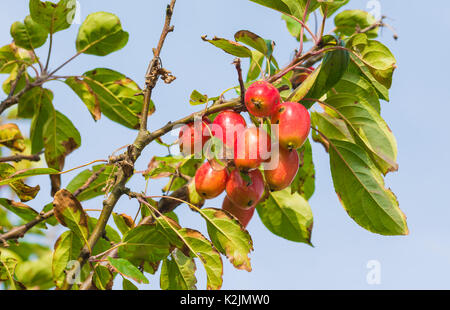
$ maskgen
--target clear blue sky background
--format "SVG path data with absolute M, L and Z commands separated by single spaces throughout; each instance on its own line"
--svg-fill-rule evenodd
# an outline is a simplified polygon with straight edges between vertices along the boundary
M 380 0 L 382 12 L 399 33 L 400 39 L 395 42 L 387 28 L 380 39 L 391 48 L 398 61 L 391 94 L 391 103 L 382 103 L 382 113 L 399 141 L 399 172 L 387 176 L 387 184 L 397 195 L 402 209 L 408 217 L 410 235 L 405 237 L 384 237 L 367 232 L 352 221 L 341 206 L 334 192 L 330 176 L 328 157 L 320 145 L 313 145 L 317 174 L 316 191 L 310 202 L 314 213 L 314 226 L 312 238 L 315 247 L 290 242 L 271 234 L 256 215 L 248 227 L 253 238 L 255 251 L 251 253 L 252 273 L 234 269 L 228 261 L 224 261 L 224 289 L 450 289 L 450 241 L 449 164 L 450 152 L 448 118 L 450 113 L 448 80 L 449 64 L 446 57 L 450 42 L 444 36 L 450 28 L 450 2 L 442 0 L 430 2 L 425 5 L 423 1 Z M 150 129 L 157 129 L 169 120 L 178 118 L 196 110 L 188 104 L 189 93 L 195 88 L 212 96 L 236 84 L 236 75 L 231 56 L 202 41 L 200 36 L 205 34 L 231 38 L 237 30 L 247 29 L 276 41 L 276 56 L 280 64 L 287 63 L 297 43 L 288 33 L 278 13 L 244 0 L 178 0 L 174 18 L 175 32 L 170 34 L 162 54 L 164 65 L 178 77 L 170 87 L 160 83 L 153 96 L 158 111 L 149 119 Z M 81 56 L 63 70 L 60 74 L 79 74 L 97 67 L 108 67 L 124 73 L 142 85 L 146 67 L 161 30 L 166 0 L 140 1 L 81 0 L 81 19 L 94 11 L 108 11 L 117 14 L 130 35 L 128 45 L 122 50 L 104 58 L 93 56 Z M 124 128 L 104 118 L 95 123 L 81 101 L 62 83 L 53 82 L 47 86 L 55 90 L 55 107 L 71 118 L 82 135 L 82 147 L 68 158 L 66 167 L 72 167 L 86 163 L 94 159 L 106 158 L 113 150 L 132 141 L 137 133 Z M 14 21 L 21 20 L 28 14 L 28 0 L 3 0 L 0 15 L 0 41 L 2 45 L 10 42 L 9 27 Z M 78 24 L 68 30 L 57 34 L 50 67 L 54 68 L 75 53 L 75 40 Z M 183 225 L 206 231 L 203 221 L 185 206 L 176 209 Z M 367 262 L 374 259 L 381 263 L 381 285 L 366 284 Z M 151 145 L 137 163 L 137 169 L 143 169 L 153 155 L 164 155 L 167 151 L 158 145 Z M 30 205 L 39 210 L 50 201 L 48 186 L 40 186 L 44 189 Z M 122 198 L 118 205 L 118 211 L 135 215 L 137 208 L 136 202 Z M 137 174 L 129 184 L 137 191 L 144 189 L 144 180 Z M 205 288 L 205 272 L 198 261 L 198 288 Z M 349 8 L 366 9 L 367 0 L 351 0 Z M 84 208 L 101 208 L 101 198 L 85 203 Z M 151 284 L 144 288 L 159 288 L 159 275 L 149 277 Z M 150 187 L 151 194 L 159 194 L 162 182 L 153 182 Z M 59 231 L 50 231 L 45 243 L 52 244 Z M 47 178 L 37 177 L 29 181 L 34 184 L 48 182 Z M 221 198 L 207 202 L 208 206 L 220 207 Z M 21 129 L 27 133 L 29 127 L 26 122 L 20 122 Z M 47 47 L 43 46 L 37 52 L 45 58 Z M 76 173 L 62 177 L 66 185 Z

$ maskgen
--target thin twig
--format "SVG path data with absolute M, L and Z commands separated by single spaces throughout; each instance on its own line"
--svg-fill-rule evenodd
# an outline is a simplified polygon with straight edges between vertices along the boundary
M 174 30 L 174 26 L 171 26 L 171 21 L 176 0 L 172 0 L 170 4 L 167 6 L 166 13 L 165 21 L 161 35 L 157 46 L 153 51 L 153 58 L 150 62 L 146 74 L 146 87 L 144 91 L 144 103 L 142 112 L 141 117 L 140 131 L 145 131 L 147 128 L 147 122 L 150 102 L 153 88 L 155 87 L 158 79 L 161 73 L 160 71 L 161 67 L 160 58 L 161 51 L 168 33 L 172 32 Z
M 240 87 L 240 93 L 241 103 L 244 104 L 245 104 L 245 93 L 246 91 L 245 86 L 242 75 L 241 61 L 240 58 L 236 58 L 233 63 L 235 65 L 238 75 L 238 79 Z

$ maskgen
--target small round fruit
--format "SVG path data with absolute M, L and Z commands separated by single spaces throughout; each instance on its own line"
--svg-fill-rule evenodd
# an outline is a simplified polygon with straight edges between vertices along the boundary
M 237 143 L 236 147 L 234 151 L 234 159 L 235 165 L 239 168 L 244 170 L 248 170 L 258 168 L 263 161 L 270 158 L 271 146 L 271 138 L 264 129 L 256 127 L 247 127 L 244 131 L 240 136 Z
M 202 152 L 203 147 L 210 138 L 210 134 L 207 127 L 211 124 L 209 119 L 205 117 L 202 121 L 201 125 L 193 122 L 187 124 L 182 127 L 179 134 L 179 138 L 180 152 L 185 155 L 189 155 Z
M 242 226 L 246 227 L 253 216 L 255 209 L 255 207 L 253 207 L 245 209 L 241 208 L 236 205 L 226 196 L 225 197 L 223 201 L 222 208 L 222 209 L 226 211 L 227 211 L 233 215 L 238 219 Z
M 271 116 L 275 112 L 277 104 L 280 104 L 280 100 L 281 100 L 279 92 L 277 88 L 271 84 L 265 81 L 257 81 L 252 84 L 247 90 L 245 96 L 245 104 L 247 108 L 248 112 L 257 117 L 262 117 Z
M 227 111 L 220 112 L 216 117 L 213 122 L 212 131 L 213 135 L 219 139 L 230 149 L 234 149 L 237 143 L 237 139 L 241 132 L 245 129 L 246 125 L 246 121 L 240 114 L 230 110 L 225 110 Z
M 271 190 L 275 191 L 279 191 L 285 189 L 291 184 L 295 177 L 299 168 L 299 158 L 297 150 L 290 150 L 280 147 L 278 154 L 278 164 L 276 168 L 272 170 L 265 170 L 264 173 L 265 179 Z
M 272 124 L 278 124 L 279 145 L 290 150 L 299 148 L 303 145 L 309 135 L 311 123 L 309 112 L 302 104 L 293 102 L 286 102 L 279 105 L 275 113 L 271 119 Z
M 256 169 L 246 173 L 250 180 L 250 182 L 245 181 L 242 177 L 238 169 L 234 169 L 231 173 L 228 181 L 226 185 L 226 191 L 229 199 L 236 205 L 242 208 L 246 208 L 247 209 L 256 205 L 262 197 L 264 193 L 264 184 L 263 177 L 260 171 Z
M 195 175 L 195 185 L 197 193 L 201 196 L 206 199 L 210 199 L 214 198 L 218 196 L 225 190 L 228 178 L 228 172 L 226 168 L 218 170 L 213 169 L 208 161 L 207 161 L 198 169 Z

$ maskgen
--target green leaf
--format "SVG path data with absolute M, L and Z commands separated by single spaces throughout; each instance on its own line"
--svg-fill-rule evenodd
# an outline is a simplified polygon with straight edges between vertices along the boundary
M 249 82 L 254 80 L 258 78 L 258 77 L 261 73 L 264 59 L 264 55 L 256 50 L 252 50 L 252 57 L 251 57 L 249 69 L 247 75 L 246 82 Z
M 122 284 L 123 286 L 123 290 L 138 290 L 138 289 L 133 283 L 128 280 L 124 278 Z
M 183 228 L 178 232 L 182 235 L 183 239 L 195 253 L 190 252 L 192 257 L 198 257 L 203 264 L 207 274 L 207 289 L 216 290 L 220 289 L 222 285 L 223 266 L 221 257 L 219 253 L 213 246 L 210 241 L 205 238 L 200 232 L 187 228 Z
M 348 71 L 351 72 L 361 75 L 363 75 L 372 85 L 375 88 L 380 99 L 382 99 L 386 101 L 389 101 L 389 92 L 388 88 L 378 81 L 375 78 L 372 74 L 368 67 L 358 58 L 354 55 L 350 55 L 351 59 L 349 66 Z
M 313 157 L 311 145 L 308 139 L 301 148 L 297 150 L 299 155 L 300 163 L 299 169 L 294 179 L 291 184 L 291 193 L 293 194 L 296 192 L 303 196 L 307 201 L 311 198 L 315 190 L 315 169 L 313 161 Z
M 351 134 L 344 121 L 340 119 L 331 116 L 325 113 L 311 112 L 311 121 L 312 127 L 317 129 L 330 139 L 354 142 L 354 140 Z M 313 140 L 322 144 L 323 144 L 328 152 L 329 145 L 328 141 L 314 131 L 312 131 Z
M 62 287 L 66 277 L 66 273 L 72 266 L 68 263 L 77 259 L 83 245 L 82 241 L 77 236 L 73 231 L 69 230 L 64 232 L 57 240 L 55 244 L 54 249 L 52 263 L 52 267 L 53 281 L 57 287 Z
M 334 50 L 330 52 L 327 52 L 325 56 L 321 66 L 314 71 L 319 71 L 319 72 L 314 84 L 306 96 L 307 98 L 311 98 L 318 99 L 328 92 L 334 85 L 338 83 L 346 71 L 349 63 L 349 52 L 345 50 Z M 312 104 L 311 101 L 307 103 Z
M 259 4 L 273 9 L 278 11 L 290 14 L 291 12 L 289 6 L 284 3 L 286 1 L 274 0 L 249 0 L 251 1 Z
M 99 265 L 94 269 L 92 281 L 95 287 L 100 290 L 111 290 L 113 285 L 114 277 L 112 273 L 107 267 L 100 265 Z
M 16 124 L 11 123 L 7 124 L 0 125 L 0 146 L 4 146 L 9 148 L 13 150 L 21 152 L 25 150 L 24 138 L 23 137 L 18 126 Z
M 261 220 L 270 231 L 275 234 L 290 241 L 301 242 L 311 245 L 311 235 L 313 223 L 313 217 L 311 209 L 307 201 L 300 195 L 296 193 L 291 194 L 291 189 L 288 188 L 281 191 L 270 193 L 268 198 L 263 202 L 258 204 L 256 208 Z
M 142 96 L 135 96 L 142 91 L 136 83 L 124 75 L 114 70 L 103 68 L 98 68 L 84 73 L 82 78 L 74 77 L 68 78 L 66 82 L 82 100 L 86 105 L 93 116 L 95 120 L 99 119 L 102 113 L 111 120 L 132 129 L 139 129 L 140 115 L 142 111 L 143 101 Z M 156 110 L 152 101 L 149 107 L 149 116 Z
M 29 222 L 35 219 L 39 214 L 39 213 L 27 205 L 22 203 L 3 198 L 0 198 L 0 205 L 1 205 L 6 209 L 12 212 L 27 222 Z M 46 228 L 45 224 L 39 224 L 41 225 L 37 225 L 37 227 L 42 228 Z
M 244 46 L 236 42 L 229 40 L 221 38 L 215 37 L 214 38 L 210 40 L 205 37 L 207 36 L 203 36 L 202 39 L 221 49 L 227 53 L 235 56 L 244 58 L 248 58 L 252 57 L 252 53 L 251 50 Z
M 349 2 L 349 0 L 326 0 L 322 2 L 321 6 L 321 10 L 323 13 L 326 6 L 327 8 L 327 17 L 329 17 L 335 13 L 338 10 Z
M 301 27 L 302 27 L 301 24 L 291 17 L 286 15 L 282 15 L 282 19 L 286 22 L 286 26 L 290 34 L 298 41 L 300 41 Z
M 15 272 L 16 279 L 26 287 L 41 290 L 45 290 L 50 288 L 54 286 L 52 274 L 52 252 L 48 251 L 45 255 L 43 255 L 36 260 L 26 261 L 19 262 L 16 267 Z
M 49 168 L 53 168 L 58 170 L 62 170 L 64 166 L 65 157 L 71 153 L 81 145 L 81 138 L 79 132 L 68 118 L 58 111 L 54 110 L 52 114 L 49 115 L 49 120 L 44 124 L 43 132 L 45 151 L 45 158 Z
M 165 234 L 158 228 L 156 224 L 150 225 L 140 225 L 128 231 L 123 238 L 124 245 L 119 248 L 119 257 L 131 260 L 137 260 L 140 262 L 157 262 L 169 255 L 171 249 L 171 245 Z
M 256 34 L 250 31 L 246 30 L 242 30 L 235 33 L 234 37 L 237 42 L 240 42 L 245 44 L 251 47 L 260 52 L 264 55 L 266 56 L 270 56 L 269 54 L 269 50 L 268 45 L 265 39 L 262 38 Z
M 34 115 L 32 119 L 30 130 L 30 138 L 32 146 L 31 153 L 34 154 L 40 152 L 44 147 L 44 127 L 47 122 L 50 118 L 55 112 L 52 102 L 53 100 L 53 93 L 49 90 L 44 88 L 38 87 L 40 88 L 34 88 L 31 90 L 30 97 L 25 97 L 30 99 L 30 103 L 34 106 Z M 19 112 L 21 103 L 19 100 Z
M 160 285 L 161 289 L 166 290 L 189 290 L 196 289 L 195 285 L 197 282 L 195 275 L 196 268 L 195 263 L 193 259 L 186 256 L 180 251 L 176 249 L 172 252 L 171 256 L 172 260 L 165 259 L 162 266 L 160 278 Z
M 409 233 L 406 222 L 406 217 L 400 209 L 396 197 L 390 190 L 385 188 L 384 181 L 378 169 L 376 168 L 363 148 L 355 144 L 344 141 L 330 140 L 330 164 L 333 181 L 335 189 L 346 211 L 358 224 L 369 231 L 383 235 L 405 235 Z
M 56 4 L 52 2 L 48 1 L 43 2 L 38 0 L 30 0 L 29 4 L 30 14 L 33 20 L 37 23 L 43 26 L 46 31 L 50 33 L 54 33 L 68 28 L 70 27 L 69 16 L 74 13 L 72 11 L 77 8 L 70 6 L 70 0 L 61 0 Z
M 38 23 L 34 22 L 31 16 L 27 16 L 23 22 L 16 22 L 12 24 L 10 32 L 17 46 L 19 46 L 29 50 L 33 50 L 43 45 L 46 41 L 48 36 L 48 32 L 40 25 Z
M 336 32 L 342 35 L 350 36 L 356 33 L 358 29 L 361 30 L 366 28 L 376 23 L 375 18 L 370 13 L 360 10 L 346 10 L 336 15 L 334 20 L 336 28 L 337 26 Z M 378 36 L 379 27 L 377 27 L 367 32 L 368 38 L 374 38 Z
M 42 175 L 46 175 L 57 174 L 60 172 L 56 170 L 49 168 L 34 168 L 30 169 L 24 170 L 14 173 L 7 178 L 2 180 L 0 180 L 0 186 L 3 185 L 9 184 L 19 180 L 33 176 Z
M 88 15 L 87 17 L 80 27 L 76 41 L 76 47 L 78 52 L 88 54 L 100 56 L 104 56 L 121 49 L 127 44 L 129 35 L 123 29 L 119 18 L 115 14 L 104 12 L 98 12 Z
M 21 180 L 16 180 L 9 183 L 9 177 L 15 173 L 15 169 L 12 165 L 5 163 L 0 163 L 0 182 L 3 182 L 8 179 L 7 183 L 11 188 L 17 195 L 22 202 L 25 202 L 34 199 L 40 189 L 40 186 L 31 187 L 27 185 Z
M 362 146 L 367 149 L 376 164 L 384 174 L 389 172 L 398 170 L 397 157 L 397 143 L 395 138 L 388 126 L 375 109 L 371 106 L 364 102 L 359 101 L 359 97 L 349 94 L 341 93 L 327 98 L 326 103 L 334 108 L 333 112 L 340 118 L 346 122 L 350 131 L 354 136 L 357 142 L 361 142 Z
M 124 277 L 128 277 L 138 282 L 139 283 L 143 283 L 148 284 L 149 282 L 147 278 L 129 261 L 125 259 L 121 258 L 116 259 L 108 256 L 108 260 L 111 266 L 119 273 Z
M 321 71 L 321 66 L 320 66 L 314 70 L 289 96 L 286 101 L 293 102 L 298 102 L 304 98 L 310 91 L 314 86 L 319 75 Z
M 134 227 L 134 223 L 132 218 L 125 214 L 120 214 L 113 212 L 113 218 L 114 222 L 119 230 L 122 234 L 126 234 L 130 229 Z
M 222 210 L 213 208 L 206 208 L 197 210 L 207 222 L 207 227 L 208 233 L 213 244 L 218 251 L 226 256 L 235 267 L 236 268 L 251 271 L 250 260 L 248 256 L 253 249 L 253 244 L 250 235 L 239 222 L 239 221 Z
M 80 202 L 88 200 L 105 194 L 103 190 L 113 178 L 116 171 L 117 171 L 117 167 L 112 165 L 106 165 L 106 168 L 98 176 L 96 180 L 91 183 L 83 192 L 76 197 Z M 92 175 L 105 167 L 105 165 L 103 164 L 92 166 L 92 169 L 88 169 L 81 172 L 71 180 L 66 189 L 73 193 L 79 188 L 85 184 Z
M 352 94 L 357 96 L 359 100 L 371 105 L 379 114 L 380 112 L 380 103 L 378 95 L 375 89 L 370 82 L 365 79 L 362 75 L 349 71 L 347 71 L 341 79 L 333 88 L 334 89 L 327 94 L 330 96 L 335 92 L 339 94 L 340 93 L 347 93 Z
M 207 101 L 208 103 L 208 96 L 202 94 L 196 90 L 195 90 L 191 93 L 189 103 L 192 105 L 201 105 L 206 103 Z
M 9 281 L 11 284 L 13 289 L 15 289 L 14 275 L 16 266 L 17 266 L 17 263 L 22 261 L 20 257 L 17 254 L 10 250 L 2 248 L 0 248 L 0 281 Z
M 79 201 L 66 189 L 59 190 L 54 196 L 53 208 L 56 219 L 60 222 L 60 224 L 67 227 L 71 230 L 86 244 L 88 244 L 89 233 L 88 222 L 88 217 L 81 205 Z
M 396 66 L 396 60 L 394 56 L 388 48 L 380 42 L 375 40 L 369 40 L 366 34 L 356 34 L 347 43 L 347 47 L 350 48 L 360 55 L 364 62 L 364 64 L 368 66 L 370 72 L 376 80 L 384 86 L 389 89 L 392 83 L 392 76 Z

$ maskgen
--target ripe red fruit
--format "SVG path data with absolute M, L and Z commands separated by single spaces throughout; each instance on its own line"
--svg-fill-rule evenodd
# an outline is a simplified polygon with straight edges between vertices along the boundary
M 308 110 L 301 104 L 293 102 L 287 102 L 280 104 L 271 119 L 272 124 L 278 124 L 279 142 L 280 146 L 289 149 L 297 149 L 303 145 L 309 135 L 311 123 L 310 116 Z
M 212 131 L 213 135 L 222 141 L 224 145 L 232 149 L 234 149 L 237 143 L 237 138 L 240 134 L 246 127 L 246 122 L 244 118 L 240 114 L 230 110 L 228 110 L 219 113 L 216 117 L 213 122 Z
M 245 96 L 245 104 L 249 113 L 255 116 L 260 117 L 264 117 L 272 115 L 276 109 L 276 107 L 280 102 L 281 98 L 278 89 L 271 84 L 265 81 L 257 81 L 252 84 L 247 90 Z
M 246 227 L 253 216 L 255 209 L 255 207 L 253 207 L 246 209 L 241 208 L 236 205 L 226 196 L 225 197 L 223 201 L 222 208 L 222 209 L 227 211 L 233 215 L 238 219 L 242 226 Z
M 228 181 L 226 185 L 226 191 L 229 198 L 234 204 L 242 208 L 247 209 L 256 205 L 262 197 L 264 193 L 264 184 L 263 177 L 260 171 L 256 169 L 248 172 L 248 176 L 251 181 L 250 183 L 244 180 L 241 175 L 238 169 L 234 169 L 231 173 Z
M 226 168 L 220 169 L 213 169 L 209 162 L 205 162 L 197 171 L 195 175 L 195 185 L 197 193 L 206 199 L 210 199 L 214 198 L 218 196 L 225 190 L 228 178 L 228 172 Z
M 295 177 L 299 168 L 299 158 L 297 150 L 290 150 L 280 147 L 278 154 L 278 164 L 276 168 L 272 170 L 265 170 L 264 173 L 265 179 L 271 190 L 278 191 L 283 190 L 291 184 Z
M 181 129 L 179 135 L 179 139 L 180 151 L 185 155 L 189 155 L 194 154 L 195 151 L 201 152 L 205 144 L 210 138 L 210 133 L 207 127 L 211 124 L 210 120 L 206 116 L 202 120 L 202 124 L 198 123 L 196 126 L 194 122 L 184 125 Z
M 234 151 L 234 160 L 235 164 L 238 168 L 246 170 L 258 168 L 263 161 L 269 159 L 271 150 L 271 138 L 265 130 L 257 127 L 250 127 L 246 128 L 238 140 L 236 147 Z

